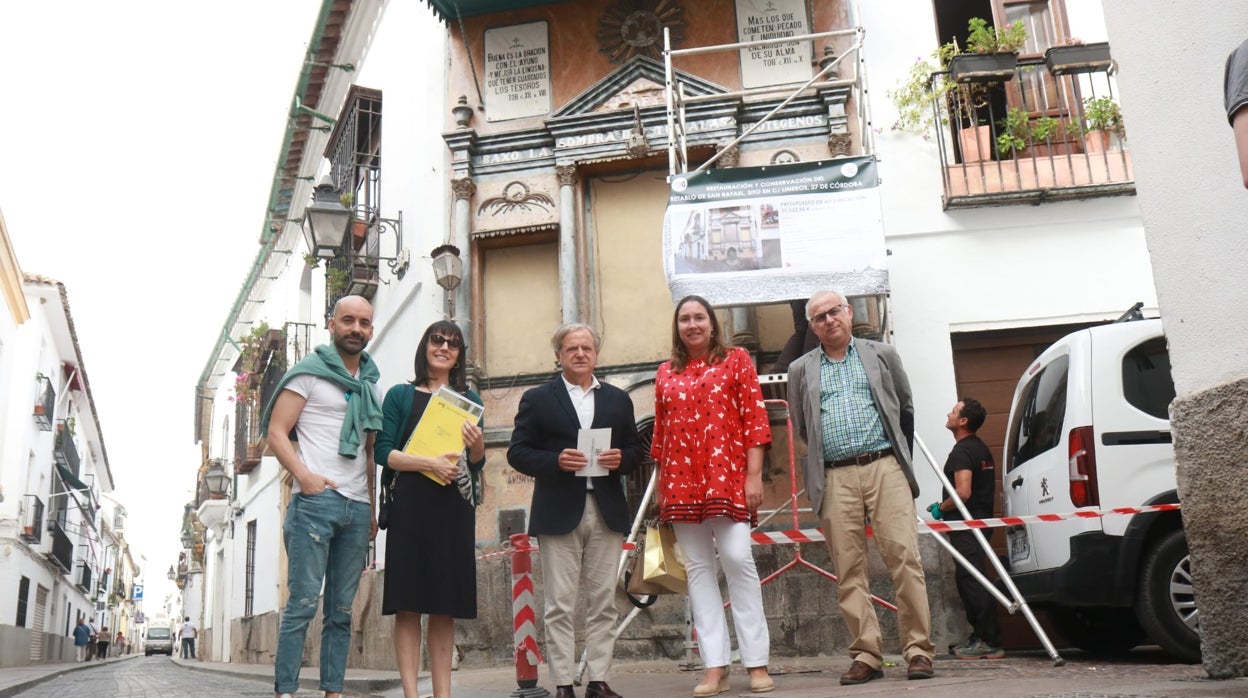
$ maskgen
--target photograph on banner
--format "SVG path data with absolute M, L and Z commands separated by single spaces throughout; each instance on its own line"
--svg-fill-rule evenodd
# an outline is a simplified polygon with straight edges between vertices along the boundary
M 870 156 L 773 166 L 727 168 L 673 176 L 664 225 L 664 268 L 674 299 L 695 292 L 717 305 L 777 302 L 801 297 L 818 287 L 837 287 L 852 295 L 887 292 L 888 277 L 876 164 Z

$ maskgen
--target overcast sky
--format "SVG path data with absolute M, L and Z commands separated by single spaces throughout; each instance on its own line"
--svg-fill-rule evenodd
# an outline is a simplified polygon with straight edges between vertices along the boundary
M 191 498 L 201 448 L 193 442 L 193 390 L 258 247 L 270 185 L 297 76 L 320 0 L 57 0 L 0 0 L 0 204 L 21 268 L 65 283 L 116 486 L 114 496 L 129 512 L 126 534 L 135 555 L 147 556 L 147 598 L 158 603 L 174 589 L 165 574 L 178 555 L 182 506 Z

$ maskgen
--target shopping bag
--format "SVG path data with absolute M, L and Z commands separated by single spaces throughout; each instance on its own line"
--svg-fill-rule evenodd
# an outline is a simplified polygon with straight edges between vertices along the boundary
M 644 581 L 657 583 L 672 593 L 687 594 L 687 583 L 685 569 L 679 555 L 675 532 L 670 523 L 663 523 L 656 526 L 647 528 L 646 541 L 643 557 Z
M 638 608 L 648 608 L 658 601 L 658 595 L 674 593 L 659 583 L 651 581 L 646 581 L 644 577 L 645 552 L 645 536 L 643 528 L 643 533 L 636 541 L 634 549 L 630 552 L 628 562 L 624 571 L 624 588 L 629 601 Z

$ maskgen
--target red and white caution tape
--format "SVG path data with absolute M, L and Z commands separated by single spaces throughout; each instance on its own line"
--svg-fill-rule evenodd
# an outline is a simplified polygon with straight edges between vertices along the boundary
M 958 521 L 923 521 L 919 532 L 938 533 L 1021 525 L 1031 523 L 1051 522 L 1074 519 L 1099 518 L 1109 515 L 1128 515 L 1155 512 L 1176 511 L 1180 509 L 1180 504 L 1160 504 L 1137 507 L 1124 507 L 1095 510 L 1083 510 L 1074 512 Z M 762 545 L 822 542 L 825 538 L 820 528 L 769 532 L 756 531 L 751 534 L 754 544 Z
M 1180 504 L 1167 504 L 1149 505 L 1138 507 L 1125 507 L 1095 510 L 1084 510 L 1066 513 L 1050 514 L 957 521 L 926 521 L 922 522 L 933 532 L 944 532 L 1012 526 L 1030 523 L 1051 522 L 1074 519 L 1099 518 L 1109 515 L 1120 514 L 1130 515 L 1134 514 L 1180 510 Z

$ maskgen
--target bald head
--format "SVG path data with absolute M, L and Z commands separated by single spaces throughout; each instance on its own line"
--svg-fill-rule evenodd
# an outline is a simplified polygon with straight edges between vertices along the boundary
M 335 347 L 344 360 L 359 355 L 371 339 L 373 331 L 373 309 L 368 300 L 358 295 L 350 295 L 339 299 L 334 305 L 333 314 L 329 322 L 329 330 Z

